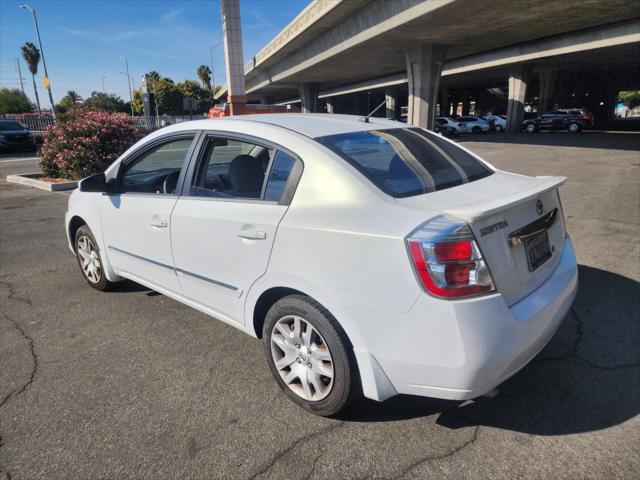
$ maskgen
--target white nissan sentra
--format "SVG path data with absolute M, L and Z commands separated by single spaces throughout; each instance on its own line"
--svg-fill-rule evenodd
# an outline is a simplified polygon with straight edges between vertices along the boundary
M 181 123 L 152 133 L 125 152 L 105 173 L 84 179 L 70 198 L 66 221 L 69 244 L 89 285 L 102 291 L 126 277 L 225 322 L 263 341 L 267 361 L 278 384 L 295 403 L 319 415 L 333 415 L 361 395 L 380 401 L 400 393 L 461 400 L 483 395 L 525 366 L 552 338 L 573 302 L 577 287 L 577 268 L 572 243 L 566 231 L 558 189 L 564 177 L 529 177 L 500 171 L 457 144 L 428 131 L 387 120 L 323 114 L 265 114 Z

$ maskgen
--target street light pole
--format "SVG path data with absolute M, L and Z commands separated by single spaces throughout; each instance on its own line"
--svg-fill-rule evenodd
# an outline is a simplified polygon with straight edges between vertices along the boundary
M 122 56 L 118 56 L 124 60 L 126 69 L 126 74 L 127 78 L 130 97 L 131 116 L 134 117 L 133 101 L 131 85 L 129 71 L 128 62 L 126 58 Z
M 102 91 L 103 95 L 105 93 L 105 89 L 104 82 L 105 78 L 107 78 L 107 76 L 103 76 L 101 77 L 102 87 Z
M 19 7 L 21 8 L 29 10 L 32 14 L 34 21 L 40 52 L 44 69 L 45 77 L 45 86 L 48 92 L 49 99 L 51 104 L 52 114 L 55 119 L 55 109 L 50 84 L 46 63 L 39 30 L 39 27 L 35 10 L 28 4 L 24 4 Z

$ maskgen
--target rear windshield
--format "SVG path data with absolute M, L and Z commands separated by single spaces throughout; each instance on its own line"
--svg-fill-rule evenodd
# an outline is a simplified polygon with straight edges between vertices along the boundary
M 437 135 L 418 128 L 398 128 L 375 131 L 361 131 L 316 138 L 316 140 L 343 158 L 357 169 L 385 193 L 397 198 L 418 195 L 453 187 L 489 176 L 494 172 L 460 148 Z

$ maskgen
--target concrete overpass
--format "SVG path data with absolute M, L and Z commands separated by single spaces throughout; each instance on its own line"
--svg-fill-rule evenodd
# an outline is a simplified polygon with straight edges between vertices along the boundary
M 304 111 L 335 110 L 342 97 L 363 92 L 387 100 L 387 114 L 398 116 L 400 103 L 407 103 L 409 123 L 431 127 L 436 110 L 448 113 L 453 102 L 468 111 L 469 95 L 464 89 L 488 89 L 496 85 L 496 95 L 504 94 L 507 100 L 509 122 L 513 130 L 519 128 L 527 95 L 531 95 L 534 85 L 539 109 L 551 108 L 555 92 L 554 87 L 566 69 L 622 69 L 625 73 L 597 95 L 605 99 L 608 107 L 615 102 L 613 90 L 624 84 L 634 84 L 634 78 L 640 78 L 640 14 L 636 0 L 568 0 L 541 3 L 537 0 L 495 0 L 491 2 L 455 0 L 315 0 L 244 66 L 248 98 L 268 103 L 300 101 Z M 355 110 L 342 103 L 341 111 Z

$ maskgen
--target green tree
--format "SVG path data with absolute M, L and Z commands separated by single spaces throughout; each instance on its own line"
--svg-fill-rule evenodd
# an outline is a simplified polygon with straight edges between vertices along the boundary
M 197 70 L 198 77 L 202 83 L 204 88 L 211 90 L 211 71 L 209 67 L 205 65 L 200 65 Z
M 158 72 L 154 70 L 148 73 L 147 74 L 147 80 L 153 82 L 158 81 L 162 78 L 159 72 Z
M 202 113 L 207 111 L 212 107 L 213 97 L 210 89 L 205 89 L 200 86 L 196 80 L 187 80 L 177 85 L 183 96 L 196 98 L 198 105 L 197 112 Z
M 65 112 L 75 105 L 79 104 L 82 100 L 81 96 L 76 92 L 71 89 L 60 101 L 56 106 L 58 111 Z
M 116 112 L 127 112 L 130 106 L 120 97 L 114 94 L 109 94 L 101 92 L 93 91 L 90 97 L 85 100 L 84 104 L 95 109 L 106 111 L 111 113 Z
M 21 48 L 22 54 L 24 59 L 27 64 L 29 70 L 32 75 L 33 86 L 37 105 L 38 113 L 41 113 L 40 103 L 35 79 L 35 75 L 37 74 L 38 66 L 41 56 L 39 49 L 31 42 L 26 42 Z
M 134 114 L 139 115 L 143 115 L 144 111 L 142 93 L 141 89 L 134 89 L 133 92 L 133 104 Z
M 34 108 L 34 105 L 20 89 L 16 89 L 0 88 L 0 114 L 12 114 L 32 112 Z

